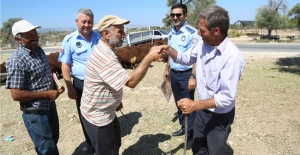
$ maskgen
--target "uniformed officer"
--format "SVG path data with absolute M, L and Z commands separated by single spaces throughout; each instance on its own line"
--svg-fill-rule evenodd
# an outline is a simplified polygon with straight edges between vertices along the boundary
M 163 73 L 164 78 L 171 80 L 171 85 L 177 109 L 177 114 L 178 118 L 181 128 L 177 131 L 176 131 L 171 135 L 175 136 L 179 136 L 184 135 L 185 127 L 184 115 L 180 109 L 177 105 L 177 101 L 183 98 L 188 98 L 194 101 L 194 94 L 196 85 L 195 72 L 195 64 L 190 66 L 186 66 L 175 63 L 173 59 L 169 58 L 164 74 Z M 169 32 L 169 37 L 168 44 L 178 51 L 185 52 L 200 40 L 200 36 L 197 34 L 197 30 L 186 23 L 186 20 L 188 16 L 187 9 L 186 5 L 182 4 L 175 4 L 171 9 L 171 13 L 170 15 L 172 19 L 173 26 Z M 193 136 L 193 125 L 195 117 L 195 112 L 188 115 L 188 130 L 187 149 L 191 148 Z
M 85 67 L 88 59 L 94 48 L 97 44 L 100 37 L 100 35 L 92 30 L 94 22 L 94 17 L 93 13 L 90 9 L 82 8 L 78 10 L 75 21 L 76 21 L 76 25 L 78 29 L 74 32 L 66 36 L 63 41 L 59 56 L 58 61 L 62 63 L 62 66 L 61 66 L 63 77 L 65 81 L 68 92 L 68 97 L 71 99 L 75 99 L 78 113 L 83 131 L 86 141 L 89 146 L 90 153 L 94 153 L 94 149 L 93 149 L 89 138 L 85 130 L 81 120 L 80 104 L 83 88 L 83 83 L 85 71 Z M 85 146 L 82 150 L 86 151 L 88 150 Z M 73 84 L 71 81 L 71 75 L 73 78 Z

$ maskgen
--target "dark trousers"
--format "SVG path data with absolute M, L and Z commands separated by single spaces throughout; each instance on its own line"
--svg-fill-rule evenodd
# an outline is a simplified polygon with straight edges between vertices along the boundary
M 194 155 L 223 155 L 226 153 L 225 150 L 226 142 L 231 131 L 231 125 L 234 121 L 235 109 L 233 108 L 230 112 L 223 114 L 218 114 L 205 110 L 201 111 L 201 110 L 197 111 L 194 126 L 194 138 L 193 142 L 192 149 Z
M 177 112 L 179 123 L 180 124 L 182 129 L 185 129 L 185 126 L 184 115 L 181 110 L 177 105 L 177 101 L 178 101 L 183 98 L 188 98 L 192 100 L 194 100 L 194 94 L 195 90 L 189 91 L 188 86 L 188 82 L 191 75 L 191 72 L 192 70 L 181 72 L 177 72 L 171 69 L 170 72 L 171 81 L 171 85 L 173 93 L 175 99 L 175 103 L 177 108 Z M 188 115 L 188 133 L 187 138 L 188 136 L 188 142 L 193 139 L 193 126 L 195 118 L 195 112 L 194 112 Z
M 59 154 L 57 146 L 57 144 L 59 137 L 59 121 L 55 103 L 51 103 L 53 104 L 50 104 L 50 110 L 48 111 L 40 111 L 36 113 L 33 113 L 23 112 L 22 117 L 25 125 L 29 134 L 34 144 L 35 148 L 36 151 L 38 155 L 57 155 Z
M 121 138 L 120 125 L 117 117 L 115 117 L 113 121 L 107 125 L 101 127 L 97 126 L 96 126 L 90 123 L 83 117 L 82 116 L 82 120 L 88 134 L 91 138 L 91 141 L 92 145 L 95 149 L 96 150 L 95 155 L 118 155 L 119 153 L 119 149 L 121 145 Z
M 86 132 L 86 131 L 82 122 L 81 115 L 80 107 L 81 103 L 80 105 L 83 89 L 83 87 L 84 81 L 79 79 L 75 77 L 73 79 L 73 86 L 75 89 L 77 93 L 76 105 L 78 114 L 79 116 L 80 121 L 84 135 L 86 142 L 89 146 L 91 146 L 91 142 L 89 137 Z

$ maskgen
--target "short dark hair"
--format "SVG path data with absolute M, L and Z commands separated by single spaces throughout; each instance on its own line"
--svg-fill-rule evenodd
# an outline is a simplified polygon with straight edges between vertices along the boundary
M 174 5 L 173 5 L 171 9 L 171 11 L 176 8 L 182 8 L 183 12 L 183 14 L 186 14 L 188 10 L 187 11 L 187 6 L 184 4 L 178 3 Z

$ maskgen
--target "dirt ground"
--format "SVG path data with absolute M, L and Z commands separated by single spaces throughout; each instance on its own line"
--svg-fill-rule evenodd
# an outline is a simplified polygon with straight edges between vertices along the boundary
M 299 103 L 300 97 L 289 97 L 289 89 L 272 91 L 281 91 L 271 96 L 267 95 L 270 90 L 255 90 L 255 84 L 263 85 L 256 81 L 247 81 L 249 76 L 254 76 L 244 73 L 237 93 L 236 112 L 235 122 L 232 126 L 232 131 L 228 140 L 227 150 L 228 154 L 247 155 L 287 155 L 300 155 L 300 119 L 299 111 L 300 107 Z M 123 106 L 124 104 L 123 112 L 126 118 L 119 112 L 117 113 L 121 126 L 122 145 L 120 150 L 120 154 L 127 155 L 149 155 L 170 154 L 179 155 L 183 154 L 184 136 L 176 137 L 172 137 L 171 133 L 179 129 L 178 121 L 174 115 L 176 109 L 173 96 L 168 103 L 163 96 L 160 87 L 162 80 L 162 75 L 166 64 L 161 62 L 153 62 L 144 79 L 140 82 L 136 88 L 132 89 L 124 86 Z M 0 100 L 1 104 L 0 111 L 0 139 L 0 154 L 7 155 L 32 155 L 36 154 L 32 143 L 25 128 L 21 115 L 18 102 L 13 101 L 9 91 L 2 85 L 0 89 Z M 56 101 L 60 123 L 60 138 L 58 144 L 59 150 L 61 155 L 88 155 L 88 153 L 82 151 L 81 148 L 86 146 L 77 114 L 74 100 L 70 100 L 67 96 L 67 93 L 63 93 Z M 293 56 L 300 53 L 257 53 L 243 52 L 246 62 L 246 66 L 245 71 L 257 66 L 264 69 L 274 63 L 277 58 Z M 295 83 L 289 87 L 299 87 L 299 74 L 293 75 L 286 73 L 276 73 L 277 80 L 282 79 L 286 76 L 290 78 L 295 78 Z M 11 141 L 3 140 L 9 136 L 13 136 L 15 140 Z M 245 83 L 252 83 L 254 88 L 247 88 Z M 187 155 L 193 154 L 191 150 L 188 150 Z M 292 92 L 299 95 L 300 92 L 298 88 L 298 92 Z M 277 100 L 281 103 L 274 105 Z M 273 72 L 267 73 L 273 76 Z

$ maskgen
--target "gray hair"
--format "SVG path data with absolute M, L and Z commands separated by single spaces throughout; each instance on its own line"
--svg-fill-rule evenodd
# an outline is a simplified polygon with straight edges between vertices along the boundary
M 108 33 L 112 33 L 112 28 L 111 27 L 113 26 L 110 26 L 104 29 L 110 32 Z M 105 36 L 103 34 L 103 29 L 100 33 L 101 36 Z M 106 38 L 102 37 L 99 39 L 103 40 Z
M 206 21 L 207 28 L 211 31 L 214 28 L 218 27 L 220 30 L 221 34 L 227 36 L 227 34 L 229 27 L 229 18 L 228 11 L 227 11 L 223 8 L 219 6 L 215 5 L 213 6 L 212 6 L 203 10 L 199 13 L 199 18 L 201 19 L 205 19 Z
M 86 15 L 92 18 L 93 20 L 94 18 L 93 12 L 89 9 L 87 8 L 82 8 L 78 10 L 76 15 L 76 19 L 78 19 L 81 13 Z
M 16 38 L 21 39 L 22 39 L 22 37 L 20 33 L 19 33 L 15 35 Z

